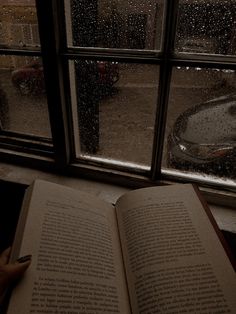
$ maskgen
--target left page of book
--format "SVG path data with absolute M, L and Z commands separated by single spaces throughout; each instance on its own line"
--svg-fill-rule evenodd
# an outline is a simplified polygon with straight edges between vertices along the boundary
M 14 289 L 9 303 L 8 314 L 19 313 L 59 313 L 130 313 L 129 302 L 118 233 L 115 212 L 112 205 L 85 193 L 66 187 L 44 181 L 37 180 L 26 196 L 20 222 L 13 247 L 14 258 L 32 253 L 32 263 L 24 276 Z M 25 221 L 23 234 L 21 228 Z M 26 221 L 24 218 L 26 211 L 27 215 Z

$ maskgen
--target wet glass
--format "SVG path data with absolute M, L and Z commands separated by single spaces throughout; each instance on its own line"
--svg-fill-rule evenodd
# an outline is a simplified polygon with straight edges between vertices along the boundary
M 67 40 L 69 46 L 92 47 L 108 48 L 129 49 L 156 50 L 160 50 L 164 7 L 164 0 L 127 0 L 129 1 L 113 0 L 83 1 L 72 0 L 70 1 L 65 1 L 65 12 L 67 24 Z
M 159 73 L 159 68 L 155 65 L 133 64 L 120 63 L 114 62 L 85 60 L 81 61 L 75 60 L 70 63 L 72 98 L 73 113 L 75 132 L 75 141 L 77 149 L 77 157 L 84 156 L 92 156 L 119 164 L 119 162 L 142 166 L 150 169 L 151 160 L 155 118 Z
M 232 55 L 236 55 L 236 0 L 226 0 L 222 1 L 216 0 L 208 0 L 204 1 L 200 0 L 179 0 L 179 8 L 177 29 L 176 42 L 176 49 L 178 52 L 191 53 L 204 53 L 211 54 Z
M 38 26 L 37 15 L 36 11 L 35 0 L 1 0 L 0 7 L 0 47 L 9 48 L 32 48 L 39 49 L 40 43 L 39 39 Z
M 0 58 L 0 129 L 7 131 L 11 131 L 24 134 L 34 135 L 47 138 L 51 138 L 51 135 L 45 88 L 42 63 L 41 59 L 37 57 L 24 57 L 9 55 L 1 55 Z
M 232 70 L 209 69 L 184 67 L 179 67 L 173 69 L 169 102 L 164 150 L 162 165 L 163 169 L 179 170 L 183 173 L 193 173 L 202 176 L 209 175 L 207 176 L 233 180 L 236 180 L 236 170 L 235 166 L 236 160 L 236 82 L 236 72 Z

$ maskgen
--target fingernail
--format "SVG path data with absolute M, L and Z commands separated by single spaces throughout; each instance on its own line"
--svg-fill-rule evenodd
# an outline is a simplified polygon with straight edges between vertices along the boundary
M 19 263 L 23 263 L 31 260 L 32 256 L 33 255 L 25 255 L 25 256 L 18 258 L 17 261 Z

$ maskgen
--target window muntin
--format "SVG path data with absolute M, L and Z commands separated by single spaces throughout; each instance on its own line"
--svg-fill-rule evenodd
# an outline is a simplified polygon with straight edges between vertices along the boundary
M 67 38 L 69 46 L 92 47 L 106 48 L 127 49 L 154 50 L 160 50 L 164 8 L 164 4 L 162 0 L 123 1 L 117 0 L 105 0 L 91 1 L 87 3 L 73 0 L 65 2 L 65 6 L 67 22 Z
M 77 87 L 71 92 L 77 94 L 72 96 L 74 100 L 73 111 L 76 138 L 75 142 L 77 147 L 77 157 L 82 157 L 85 155 L 95 156 L 100 159 L 114 160 L 118 162 L 131 163 L 145 167 L 150 170 L 151 166 L 153 140 L 159 76 L 159 67 L 155 65 L 117 62 L 85 60 L 76 60 L 71 62 L 71 68 L 73 65 L 74 81 L 70 83 Z
M 176 49 L 178 52 L 189 53 L 204 53 L 211 54 L 234 55 L 236 54 L 236 34 L 235 30 L 236 16 L 236 1 L 227 0 L 223 1 L 207 0 L 205 1 L 179 0 L 179 9 L 176 42 Z

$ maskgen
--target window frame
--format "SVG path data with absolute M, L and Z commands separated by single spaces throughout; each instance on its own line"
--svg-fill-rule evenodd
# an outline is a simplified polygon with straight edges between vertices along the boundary
M 160 184 L 168 182 L 193 182 L 216 189 L 232 191 L 236 188 L 234 184 L 226 184 L 224 180 L 203 179 L 196 176 L 192 178 L 187 174 L 181 174 L 176 170 L 161 170 L 162 153 L 163 149 L 171 78 L 173 66 L 190 66 L 208 68 L 220 68 L 236 70 L 236 56 L 227 56 L 178 53 L 174 51 L 174 45 L 176 32 L 179 1 L 164 1 L 163 31 L 160 51 L 138 50 L 129 50 L 101 48 L 67 47 L 66 36 L 66 23 L 64 13 L 64 0 L 40 1 L 36 0 L 36 7 L 38 19 L 39 33 L 41 44 L 41 50 L 0 48 L 0 54 L 24 55 L 41 57 L 43 61 L 52 139 L 51 143 L 37 137 L 31 137 L 36 143 L 33 147 L 29 147 L 21 154 L 22 143 L 31 140 L 26 136 L 22 136 L 21 140 L 15 140 L 14 145 L 11 145 L 12 138 L 8 143 L 1 144 L 0 155 L 3 159 L 11 156 L 10 161 L 24 163 L 30 161 L 36 166 L 49 168 L 66 174 L 77 175 L 106 180 L 121 184 L 146 185 Z M 72 127 L 70 85 L 69 78 L 69 60 L 73 60 L 73 58 L 77 58 L 135 63 L 155 64 L 160 66 L 158 97 L 156 106 L 155 129 L 153 141 L 153 151 L 150 171 L 144 170 L 137 167 L 130 168 L 96 160 L 92 157 L 76 159 Z M 7 135 L 1 134 L 0 139 Z

